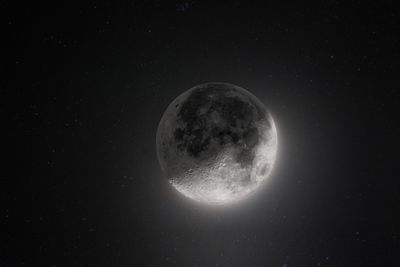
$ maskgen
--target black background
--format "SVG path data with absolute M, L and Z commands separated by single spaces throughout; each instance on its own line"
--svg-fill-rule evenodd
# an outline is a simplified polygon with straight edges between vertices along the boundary
M 2 190 L 0 266 L 252 266 L 399 266 L 400 245 L 399 216 L 400 195 L 397 138 L 400 130 L 396 106 L 399 101 L 399 54 L 400 14 L 393 1 L 320 1 L 312 3 L 272 1 L 259 4 L 242 1 L 180 1 L 84 2 L 64 4 L 56 2 L 51 4 L 29 3 L 15 6 L 1 2 L 3 31 L 2 112 L 6 122 L 3 126 L 3 156 L 7 158 L 0 185 Z M 197 84 L 211 81 L 229 82 L 245 88 L 260 98 L 271 112 L 278 127 L 279 149 L 277 163 L 269 180 L 257 194 L 240 204 L 224 208 L 205 207 L 182 197 L 162 178 L 155 151 L 155 136 L 158 123 L 167 105 L 179 94 Z

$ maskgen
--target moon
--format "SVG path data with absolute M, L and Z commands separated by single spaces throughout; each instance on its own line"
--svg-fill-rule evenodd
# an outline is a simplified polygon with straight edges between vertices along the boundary
M 276 159 L 277 147 L 277 132 L 273 118 L 259 99 L 246 90 L 233 84 L 211 82 L 198 85 L 181 94 L 168 106 L 159 123 L 156 138 L 156 145 L 158 160 L 164 175 L 175 189 L 187 197 L 202 203 L 213 205 L 222 205 L 242 200 L 256 190 L 266 179 L 270 174 Z

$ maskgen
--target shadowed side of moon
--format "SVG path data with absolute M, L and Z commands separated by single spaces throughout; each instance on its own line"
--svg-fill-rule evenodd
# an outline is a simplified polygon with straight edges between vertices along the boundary
M 271 170 L 275 158 L 277 143 L 276 129 L 272 118 L 258 99 L 247 91 L 237 86 L 225 83 L 206 83 L 192 88 L 179 96 L 169 105 L 160 122 L 157 133 L 157 154 L 162 169 L 169 182 L 180 192 L 186 196 L 204 203 L 215 204 L 223 204 L 237 200 L 251 192 L 267 177 Z

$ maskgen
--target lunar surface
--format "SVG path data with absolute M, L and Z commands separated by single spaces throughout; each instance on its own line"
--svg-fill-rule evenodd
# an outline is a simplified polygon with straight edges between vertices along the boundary
M 158 127 L 156 142 L 158 159 L 164 174 L 172 186 L 185 196 L 203 203 L 218 205 L 234 202 L 242 199 L 258 188 L 271 172 L 276 157 L 277 147 L 277 133 L 273 119 L 264 106 L 256 97 L 244 89 L 234 85 L 225 83 L 205 83 L 192 88 L 177 97 L 168 107 L 163 115 Z

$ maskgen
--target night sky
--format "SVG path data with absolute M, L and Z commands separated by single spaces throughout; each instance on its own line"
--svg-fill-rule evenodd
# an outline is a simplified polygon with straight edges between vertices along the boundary
M 133 1 L 124 3 L 116 1 L 42 4 L 35 2 L 13 6 L 2 1 L 2 48 L 1 112 L 5 119 L 2 130 L 4 170 L 0 180 L 0 266 L 295 266 L 400 266 L 400 197 L 398 136 L 400 131 L 396 105 L 400 104 L 400 10 L 390 1 L 324 1 L 312 3 L 274 1 L 258 4 L 247 1 Z M 157 126 L 165 109 L 176 96 L 197 84 L 214 81 L 232 83 L 249 90 L 267 106 L 277 125 L 279 146 L 277 162 L 268 182 L 252 197 L 239 204 L 224 208 L 209 208 L 186 199 L 170 186 L 162 174 L 157 159 L 155 144 Z

